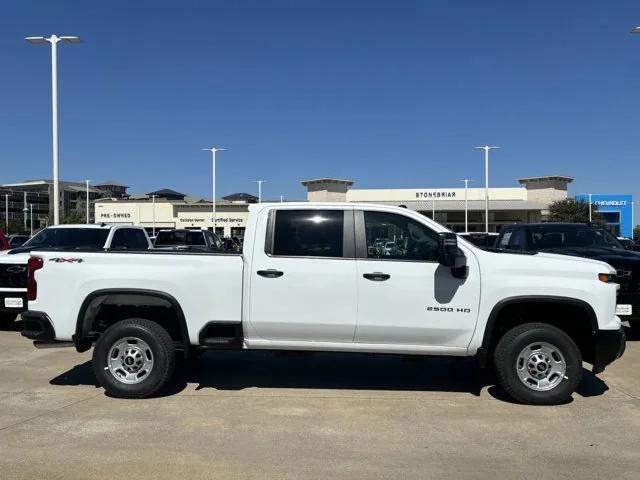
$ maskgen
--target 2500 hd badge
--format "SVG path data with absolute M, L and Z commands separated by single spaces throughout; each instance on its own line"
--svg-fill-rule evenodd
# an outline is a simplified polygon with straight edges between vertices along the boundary
M 439 307 L 427 306 L 427 311 L 439 312 L 454 313 L 452 312 L 461 313 L 470 313 L 471 309 L 470 308 L 458 307 Z

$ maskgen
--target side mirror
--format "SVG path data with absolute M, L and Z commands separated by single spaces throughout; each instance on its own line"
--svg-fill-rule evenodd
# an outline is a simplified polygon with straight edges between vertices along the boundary
M 439 233 L 438 246 L 438 260 L 440 264 L 447 267 L 451 267 L 451 272 L 454 277 L 459 278 L 466 278 L 468 271 L 466 264 L 466 257 L 458 247 L 457 237 L 456 233 L 444 232 Z
M 456 257 L 460 255 L 457 241 L 457 237 L 456 233 L 443 232 L 439 233 L 438 246 L 438 261 L 441 265 L 449 267 L 456 267 Z

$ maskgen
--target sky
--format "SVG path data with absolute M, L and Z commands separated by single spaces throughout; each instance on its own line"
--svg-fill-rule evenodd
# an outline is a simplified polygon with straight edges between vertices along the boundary
M 354 188 L 441 188 L 462 186 L 458 179 L 470 178 L 483 185 L 483 155 L 474 145 L 501 145 L 491 156 L 490 185 L 504 187 L 517 186 L 517 177 L 559 174 L 575 177 L 570 193 L 630 193 L 640 199 L 640 36 L 629 33 L 640 21 L 640 1 L 603 2 L 599 0 L 515 2 L 511 0 L 324 1 L 124 1 L 94 2 L 25 0 L 0 4 L 0 183 L 51 177 L 50 48 L 25 43 L 24 36 L 56 34 L 80 35 L 84 43 L 59 47 L 60 177 L 66 180 L 120 180 L 136 194 L 169 187 L 187 194 L 211 196 L 211 155 L 199 149 L 212 146 L 228 148 L 218 155 L 217 191 L 220 196 L 236 192 L 258 193 L 254 180 L 264 179 L 263 198 L 305 199 L 302 180 L 322 176 L 354 179 Z

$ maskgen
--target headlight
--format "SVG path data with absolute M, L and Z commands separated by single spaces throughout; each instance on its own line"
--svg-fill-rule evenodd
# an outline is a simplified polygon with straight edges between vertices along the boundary
M 614 283 L 616 278 L 616 274 L 606 273 L 599 273 L 598 275 L 598 279 L 603 282 L 608 283 Z

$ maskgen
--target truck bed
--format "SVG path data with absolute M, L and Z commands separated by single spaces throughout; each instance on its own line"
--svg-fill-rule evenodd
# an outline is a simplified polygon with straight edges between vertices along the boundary
M 37 311 L 40 305 L 47 305 L 47 313 L 55 327 L 57 340 L 70 340 L 75 331 L 77 318 L 82 304 L 78 300 L 100 291 L 111 294 L 121 294 L 134 293 L 138 290 L 165 292 L 175 299 L 182 308 L 185 318 L 189 319 L 189 339 L 192 344 L 197 344 L 199 331 L 209 322 L 241 323 L 243 258 L 239 253 L 172 251 L 102 251 L 58 250 L 33 252 L 32 256 L 43 258 L 43 267 L 35 272 L 35 280 L 47 287 L 38 290 L 37 300 L 29 302 L 29 309 Z

